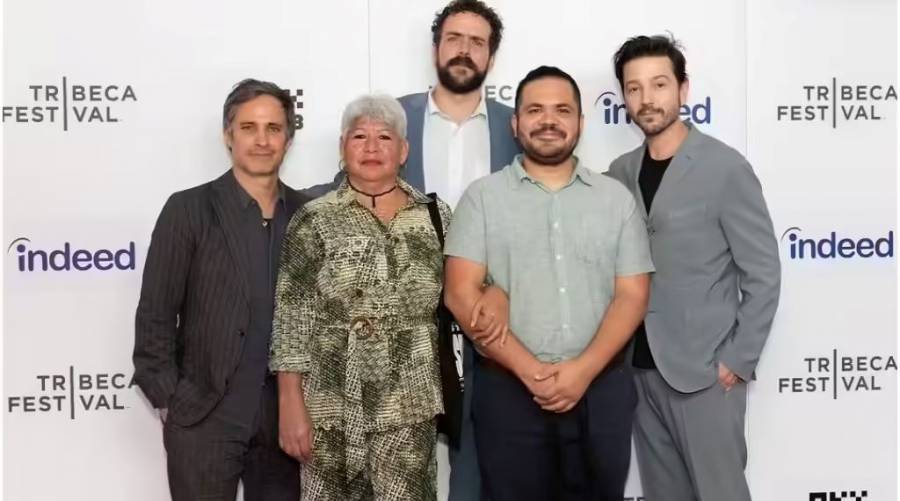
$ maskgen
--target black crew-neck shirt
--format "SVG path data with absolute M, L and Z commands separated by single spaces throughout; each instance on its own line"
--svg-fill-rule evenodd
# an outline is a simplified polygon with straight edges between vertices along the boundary
M 656 160 L 650 156 L 649 149 L 645 149 L 645 153 L 643 158 L 638 181 L 646 211 L 649 215 L 653 201 L 672 158 Z M 634 351 L 633 366 L 645 369 L 655 369 L 656 365 L 649 347 L 645 326 L 643 320 L 636 330 L 634 336 L 635 342 Z

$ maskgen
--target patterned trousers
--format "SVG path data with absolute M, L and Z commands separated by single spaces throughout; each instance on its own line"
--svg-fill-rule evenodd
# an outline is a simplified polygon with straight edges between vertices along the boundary
M 303 466 L 301 482 L 301 501 L 355 501 L 359 500 L 398 501 L 436 501 L 436 426 L 433 419 L 424 422 L 383 432 L 371 433 L 365 435 L 365 467 L 351 479 L 347 478 L 347 456 L 346 431 L 341 429 L 325 430 L 314 430 L 313 461 Z

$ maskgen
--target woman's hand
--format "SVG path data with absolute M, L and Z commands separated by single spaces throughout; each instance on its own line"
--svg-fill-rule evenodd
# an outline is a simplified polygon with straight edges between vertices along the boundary
M 285 406 L 280 406 L 279 429 L 279 445 L 286 453 L 303 463 L 309 463 L 312 459 L 313 433 L 312 422 L 305 408 L 295 406 L 291 409 L 286 409 Z
M 473 341 L 482 346 L 487 346 L 496 341 L 500 342 L 500 347 L 504 346 L 509 330 L 509 302 L 506 293 L 500 288 L 492 285 L 485 288 L 473 308 L 470 325 L 470 331 Z
M 285 453 L 293 457 L 302 463 L 307 463 L 312 460 L 313 448 L 313 424 L 306 408 L 302 392 L 302 378 L 300 374 L 289 372 L 278 372 L 279 403 L 279 445 Z

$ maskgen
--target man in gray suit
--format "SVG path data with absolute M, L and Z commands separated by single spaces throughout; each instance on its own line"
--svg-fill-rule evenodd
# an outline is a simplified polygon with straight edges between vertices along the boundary
M 407 115 L 407 139 L 409 143 L 409 155 L 401 174 L 408 183 L 424 192 L 434 192 L 453 208 L 472 181 L 503 169 L 521 150 L 513 135 L 510 125 L 513 109 L 483 95 L 483 84 L 501 42 L 503 26 L 500 18 L 494 10 L 479 0 L 453 0 L 437 13 L 432 24 L 433 59 L 438 81 L 431 91 L 403 96 L 399 100 Z M 459 449 L 450 448 L 450 501 L 474 501 L 480 498 L 481 484 L 471 420 L 473 358 L 471 340 L 457 333 L 454 337 L 454 345 L 457 349 L 457 365 L 465 374 L 462 428 Z M 339 172 L 332 183 L 315 186 L 304 191 L 308 195 L 319 196 L 335 188 L 343 175 Z M 484 318 L 493 314 L 488 307 L 481 312 Z
M 675 41 L 663 36 L 630 38 L 614 55 L 615 70 L 629 115 L 647 136 L 643 145 L 613 161 L 607 174 L 621 181 L 635 196 L 646 220 L 656 272 L 652 278 L 650 302 L 645 321 L 635 332 L 633 354 L 639 401 L 635 416 L 635 443 L 644 495 L 650 501 L 742 501 L 751 499 L 745 478 L 746 448 L 744 433 L 747 388 L 768 335 L 778 303 L 780 283 L 780 266 L 774 232 L 759 182 L 748 162 L 735 150 L 678 119 L 689 90 L 684 57 Z

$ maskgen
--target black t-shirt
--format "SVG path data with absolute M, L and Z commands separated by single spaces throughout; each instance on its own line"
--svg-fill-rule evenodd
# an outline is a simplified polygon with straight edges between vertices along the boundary
M 647 148 L 642 163 L 638 181 L 647 214 L 649 214 L 652 203 L 672 158 L 661 160 L 656 160 L 651 157 Z M 633 366 L 645 369 L 655 369 L 656 367 L 648 342 L 644 322 L 642 321 L 636 330 L 634 336 L 635 342 L 634 351 Z

